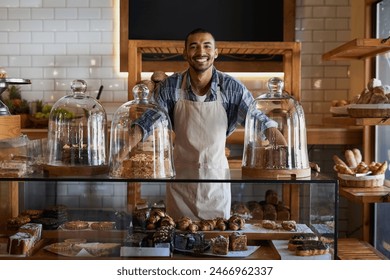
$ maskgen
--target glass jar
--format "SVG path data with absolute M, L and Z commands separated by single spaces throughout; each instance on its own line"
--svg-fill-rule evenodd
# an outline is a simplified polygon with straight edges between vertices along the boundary
M 111 127 L 110 152 L 110 176 L 114 177 L 131 178 L 170 178 L 175 176 L 175 170 L 173 164 L 173 140 L 172 142 L 173 133 L 171 123 L 167 114 L 155 103 L 149 100 L 149 90 L 147 86 L 143 84 L 138 84 L 133 89 L 134 100 L 129 101 L 120 106 L 114 114 Z
M 59 167 L 76 167 L 76 169 L 67 169 L 72 170 L 78 174 L 83 170 L 79 167 L 100 167 L 99 169 L 95 169 L 96 173 L 108 173 L 107 139 L 107 119 L 105 110 L 99 102 L 93 97 L 86 95 L 87 83 L 83 80 L 74 80 L 71 85 L 71 94 L 60 98 L 52 107 L 49 118 L 48 131 L 48 165 Z
M 282 177 L 305 177 L 310 176 L 310 169 L 307 150 L 306 128 L 304 112 L 301 104 L 290 95 L 283 90 L 284 82 L 279 78 L 271 78 L 268 82 L 269 92 L 260 95 L 253 101 L 249 108 L 246 119 L 243 156 L 242 165 L 242 176 L 255 177 L 275 178 Z M 262 122 L 258 117 L 261 111 L 277 124 L 277 131 L 267 138 L 265 133 L 262 129 Z M 286 143 L 280 144 L 277 140 L 280 134 L 284 137 Z

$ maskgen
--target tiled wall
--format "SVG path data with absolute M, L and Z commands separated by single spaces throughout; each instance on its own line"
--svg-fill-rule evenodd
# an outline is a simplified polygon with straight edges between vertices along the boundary
M 322 54 L 350 40 L 350 0 L 296 0 L 296 40 L 302 42 L 302 53 L 301 60 L 302 66 L 301 79 L 302 93 L 301 91 L 302 103 L 306 116 L 307 125 L 322 125 L 322 118 L 329 115 L 329 109 L 331 101 L 337 99 L 343 99 L 348 100 L 349 90 L 349 61 L 335 62 L 325 62 L 321 59 Z
M 101 100 L 110 116 L 118 106 L 127 100 L 127 76 L 118 72 L 118 31 L 116 25 L 119 19 L 118 6 L 119 0 L 0 0 L 0 66 L 6 69 L 10 77 L 27 78 L 32 80 L 32 84 L 22 87 L 23 98 L 30 100 L 42 99 L 47 102 L 54 102 L 66 94 L 73 79 L 85 79 L 88 84 L 89 93 L 94 97 L 101 85 L 105 85 Z M 322 117 L 329 115 L 330 101 L 334 99 L 347 99 L 349 85 L 348 72 L 349 62 L 322 62 L 321 55 L 326 51 L 350 39 L 349 17 L 350 13 L 350 0 L 296 0 L 296 40 L 302 42 L 302 102 L 306 116 L 307 125 L 322 125 Z M 65 184 L 66 188 L 55 188 L 60 191 L 54 197 L 52 187 L 48 187 L 42 192 L 50 202 L 58 199 L 65 203 L 75 203 L 82 206 L 92 203 L 91 207 L 101 207 L 118 208 L 123 207 L 126 188 L 123 184 L 108 185 L 100 184 L 78 186 L 74 184 Z M 158 184 L 143 188 L 143 195 L 154 200 L 164 196 L 164 188 Z M 264 89 L 264 82 L 245 80 L 249 88 L 255 91 Z M 88 199 L 86 194 L 92 194 L 95 199 L 93 203 Z M 335 148 L 328 149 L 329 159 L 334 152 Z M 249 198 L 255 193 L 247 194 Z
M 118 105 L 127 100 L 127 82 L 126 77 L 118 72 L 118 59 L 116 59 L 118 36 L 118 31 L 115 27 L 116 21 L 119 20 L 118 7 L 119 0 L 0 0 L 0 66 L 6 69 L 9 77 L 32 79 L 31 86 L 22 86 L 22 97 L 28 100 L 42 99 L 47 102 L 54 102 L 69 92 L 71 80 L 77 79 L 85 79 L 88 84 L 88 92 L 95 97 L 100 85 L 105 85 L 101 100 L 107 107 L 109 113 L 116 109 Z

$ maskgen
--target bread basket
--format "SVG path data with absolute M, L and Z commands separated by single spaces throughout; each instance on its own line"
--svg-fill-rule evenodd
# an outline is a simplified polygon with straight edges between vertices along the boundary
M 390 104 L 352 104 L 354 105 L 349 105 L 347 109 L 348 110 L 348 114 L 352 117 L 359 118 L 385 118 L 390 117 Z
M 378 187 L 383 186 L 384 182 L 384 174 L 374 175 L 370 175 L 358 177 L 353 175 L 342 174 L 338 173 L 338 177 L 340 186 L 344 187 L 363 188 Z

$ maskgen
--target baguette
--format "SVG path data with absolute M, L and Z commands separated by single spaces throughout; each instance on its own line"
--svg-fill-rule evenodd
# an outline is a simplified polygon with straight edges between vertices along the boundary
M 357 165 L 363 161 L 362 156 L 362 155 L 359 149 L 355 148 L 352 150 L 356 161 Z
M 347 165 L 341 158 L 336 155 L 334 155 L 333 158 L 333 160 L 335 164 L 336 165 L 340 164 L 341 165 L 347 166 Z
M 345 152 L 345 156 L 348 167 L 353 168 L 354 168 L 359 164 L 356 161 L 355 156 L 352 150 L 346 150 Z
M 373 171 L 373 175 L 385 174 L 384 173 L 386 172 L 388 164 L 387 165 L 387 161 L 384 161 L 377 169 Z
M 352 169 L 345 165 L 341 164 L 336 164 L 334 167 L 335 171 L 336 171 L 341 174 L 355 175 L 353 174 L 355 174 Z

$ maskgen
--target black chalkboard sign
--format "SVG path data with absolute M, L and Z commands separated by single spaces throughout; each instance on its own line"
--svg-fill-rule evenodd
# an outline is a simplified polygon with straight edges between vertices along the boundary
M 185 36 L 194 29 L 200 27 L 210 31 L 215 37 L 216 41 L 283 41 L 283 4 L 284 0 L 271 0 L 267 1 L 263 0 L 129 0 L 129 29 L 128 39 L 173 40 L 184 40 Z

